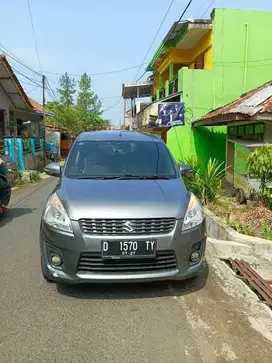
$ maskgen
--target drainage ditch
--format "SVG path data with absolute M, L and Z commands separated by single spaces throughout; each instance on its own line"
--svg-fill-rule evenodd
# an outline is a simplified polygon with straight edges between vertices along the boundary
M 264 303 L 272 310 L 272 287 L 271 285 L 272 281 L 264 280 L 257 272 L 257 271 L 252 268 L 249 263 L 243 260 L 229 258 L 227 259 L 220 259 L 223 261 L 235 272 L 237 278 L 241 279 L 258 297 L 261 302 Z

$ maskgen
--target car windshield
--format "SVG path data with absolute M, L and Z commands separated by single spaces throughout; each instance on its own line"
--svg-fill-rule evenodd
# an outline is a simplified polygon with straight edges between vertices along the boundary
M 80 178 L 84 179 L 99 178 L 110 179 L 117 178 L 121 179 L 140 178 L 164 179 L 173 178 L 177 178 L 177 171 L 173 160 L 166 146 L 162 143 L 157 142 L 127 141 L 104 141 L 80 141 L 76 142 L 71 151 L 67 164 L 65 172 L 65 176 L 69 178 Z

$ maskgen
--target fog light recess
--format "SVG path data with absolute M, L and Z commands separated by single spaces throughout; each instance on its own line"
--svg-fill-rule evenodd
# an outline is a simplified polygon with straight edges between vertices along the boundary
M 51 261 L 52 265 L 56 266 L 60 266 L 62 264 L 62 260 L 61 256 L 60 256 L 56 254 L 52 254 L 51 257 Z
M 200 251 L 195 251 L 191 253 L 190 257 L 190 261 L 194 263 L 198 262 L 200 260 L 201 256 L 201 255 Z

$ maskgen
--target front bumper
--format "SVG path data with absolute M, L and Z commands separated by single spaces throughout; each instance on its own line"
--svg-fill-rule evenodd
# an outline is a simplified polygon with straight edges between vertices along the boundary
M 40 231 L 40 244 L 42 260 L 42 267 L 44 272 L 49 279 L 57 282 L 78 284 L 79 283 L 105 283 L 157 281 L 166 280 L 181 280 L 193 277 L 201 273 L 203 269 L 205 255 L 206 239 L 205 222 L 193 229 L 180 233 L 182 224 L 182 221 L 177 221 L 175 228 L 171 233 L 163 235 L 131 236 L 107 236 L 107 240 L 144 240 L 157 239 L 157 253 L 168 251 L 175 254 L 176 262 L 175 267 L 156 270 L 140 271 L 134 271 L 115 272 L 114 269 L 109 272 L 100 268 L 96 271 L 84 272 L 78 270 L 78 266 L 80 258 L 83 254 L 89 253 L 99 255 L 101 251 L 101 241 L 106 236 L 91 236 L 82 234 L 77 222 L 73 221 L 73 225 L 74 235 L 57 231 L 42 221 Z M 64 261 L 60 267 L 53 267 L 50 261 L 51 254 L 59 254 Z M 201 258 L 198 262 L 194 264 L 190 262 L 190 254 L 194 249 L 199 249 L 201 253 Z M 103 260 L 99 259 L 97 263 L 101 266 Z

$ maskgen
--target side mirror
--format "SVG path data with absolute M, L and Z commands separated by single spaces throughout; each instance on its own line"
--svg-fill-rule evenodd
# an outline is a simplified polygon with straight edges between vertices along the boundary
M 181 164 L 179 168 L 180 172 L 182 176 L 189 175 L 193 172 L 192 166 L 191 168 L 189 165 Z
M 51 175 L 49 176 L 60 177 L 61 175 L 61 171 L 62 173 L 61 167 L 59 163 L 51 163 L 47 165 L 44 170 L 46 174 Z

